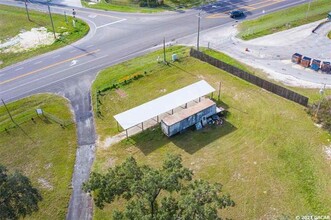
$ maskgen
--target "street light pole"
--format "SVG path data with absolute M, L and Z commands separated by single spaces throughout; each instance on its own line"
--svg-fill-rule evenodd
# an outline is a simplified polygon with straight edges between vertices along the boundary
M 198 18 L 198 28 L 197 43 L 197 49 L 199 52 L 199 39 L 200 35 L 199 37 L 200 33 L 200 13 L 199 11 Z

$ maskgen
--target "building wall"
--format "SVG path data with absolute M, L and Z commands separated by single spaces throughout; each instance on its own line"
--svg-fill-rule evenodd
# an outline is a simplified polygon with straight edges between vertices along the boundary
M 201 121 L 203 117 L 208 117 L 212 115 L 216 114 L 216 104 L 214 105 L 209 107 L 187 118 L 186 118 L 179 122 L 175 124 L 169 126 L 167 125 L 162 121 L 161 122 L 161 128 L 164 133 L 169 137 L 174 135 L 197 123 Z

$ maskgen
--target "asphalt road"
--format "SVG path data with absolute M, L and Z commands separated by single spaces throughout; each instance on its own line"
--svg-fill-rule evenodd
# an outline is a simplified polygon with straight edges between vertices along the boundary
M 90 97 L 90 87 L 97 73 L 104 68 L 124 61 L 146 53 L 160 47 L 164 37 L 168 43 L 175 43 L 181 39 L 191 37 L 196 39 L 197 31 L 198 12 L 201 12 L 201 32 L 214 28 L 222 28 L 222 26 L 233 24 L 237 22 L 225 14 L 231 10 L 240 8 L 246 10 L 247 18 L 252 18 L 277 10 L 306 2 L 309 0 L 223 0 L 218 2 L 191 10 L 170 12 L 148 15 L 107 12 L 81 8 L 77 9 L 77 16 L 89 23 L 91 29 L 88 35 L 80 41 L 60 49 L 25 61 L 0 70 L 0 97 L 7 102 L 13 101 L 32 94 L 49 92 L 61 95 L 69 99 L 73 108 L 77 125 L 78 141 L 79 146 L 77 150 L 76 161 L 72 183 L 73 189 L 67 219 L 92 219 L 92 203 L 90 197 L 81 191 L 82 183 L 88 178 L 94 157 L 95 143 L 95 132 Z M 72 8 L 52 5 L 51 9 L 53 13 L 71 13 Z M 29 3 L 27 7 L 46 12 L 47 8 L 44 4 Z M 14 5 L 24 7 L 24 2 L 0 0 L 0 4 Z

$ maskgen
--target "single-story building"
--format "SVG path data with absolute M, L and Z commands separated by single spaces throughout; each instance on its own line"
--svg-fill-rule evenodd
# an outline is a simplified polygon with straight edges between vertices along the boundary
M 167 116 L 161 120 L 161 128 L 164 134 L 165 134 L 169 137 L 174 135 L 184 130 L 189 127 L 198 123 L 200 123 L 207 120 L 207 118 L 217 113 L 217 110 L 216 103 L 209 99 L 205 99 L 200 102 L 196 104 L 195 105 L 183 110 L 172 115 Z

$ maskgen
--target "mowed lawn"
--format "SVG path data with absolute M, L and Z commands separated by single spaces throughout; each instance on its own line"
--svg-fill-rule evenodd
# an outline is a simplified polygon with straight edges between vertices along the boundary
M 134 13 L 155 13 L 165 11 L 169 11 L 180 10 L 186 8 L 190 8 L 205 4 L 212 2 L 213 1 L 205 0 L 199 0 L 181 1 L 165 0 L 163 1 L 163 5 L 153 5 L 153 3 L 150 3 L 150 7 L 147 7 L 147 1 L 145 6 L 143 7 L 140 6 L 139 1 L 121 0 L 109 1 L 111 0 L 101 0 L 99 1 L 95 4 L 90 4 L 91 2 L 85 0 L 81 0 L 83 6 L 97 9 L 114 11 Z
M 8 108 L 16 122 L 23 122 L 22 117 L 29 117 L 26 122 L 20 125 L 21 129 L 17 128 L 8 129 L 8 132 L 2 130 L 5 127 L 9 128 L 10 120 L 4 106 L 0 106 L 0 164 L 4 165 L 11 171 L 18 170 L 30 178 L 34 187 L 38 188 L 42 194 L 43 200 L 39 205 L 40 211 L 25 219 L 65 219 L 71 193 L 71 181 L 74 165 L 77 144 L 76 139 L 76 130 L 75 123 L 64 128 L 52 121 L 47 120 L 34 114 L 36 108 L 41 108 L 46 112 L 62 120 L 69 120 L 73 117 L 70 110 L 68 101 L 60 97 L 53 95 L 36 95 L 8 104 Z M 31 113 L 34 118 L 35 122 L 30 119 Z
M 77 19 L 76 23 L 76 27 L 73 27 L 72 21 L 72 17 L 68 14 L 67 17 L 68 23 L 66 23 L 64 15 L 60 15 L 53 13 L 52 16 L 56 33 L 59 33 L 60 35 L 56 41 L 52 45 L 41 47 L 37 49 L 24 52 L 16 53 L 4 53 L 0 51 L 0 59 L 3 63 L 0 62 L 0 68 L 2 68 L 9 65 L 43 53 L 57 49 L 61 47 L 66 46 L 83 37 L 88 33 L 89 27 L 84 21 Z M 2 5 L 0 5 L 0 42 L 3 43 L 8 39 L 13 37 L 17 35 L 22 31 L 29 31 L 33 28 L 43 27 L 47 28 L 48 33 L 53 31 L 49 15 L 47 13 L 43 13 L 31 10 L 29 10 L 29 13 L 31 21 L 28 20 L 26 13 L 25 8 L 21 8 Z M 52 6 L 51 9 L 52 12 Z
M 167 153 L 176 153 L 182 155 L 184 164 L 194 171 L 195 177 L 224 184 L 224 191 L 230 194 L 236 203 L 236 207 L 221 211 L 221 216 L 236 219 L 274 219 L 288 216 L 292 219 L 299 215 L 313 214 L 318 215 L 326 215 L 331 213 L 331 161 L 327 159 L 324 146 L 329 146 L 331 137 L 327 132 L 315 126 L 303 107 L 268 92 L 230 75 L 222 71 L 188 56 L 188 48 L 182 48 L 174 47 L 168 50 L 168 58 L 173 53 L 178 53 L 180 61 L 166 66 L 155 61 L 157 56 L 162 57 L 162 51 L 158 51 L 146 56 L 135 59 L 107 69 L 100 73 L 93 85 L 93 101 L 96 105 L 95 95 L 96 91 L 124 78 L 128 75 L 146 72 L 146 76 L 132 82 L 116 91 L 112 90 L 104 92 L 100 98 L 100 110 L 102 117 L 96 119 L 96 125 L 100 140 L 94 165 L 94 171 L 103 172 L 109 167 L 120 164 L 129 156 L 134 156 L 139 163 L 160 166 Z M 209 127 L 199 131 L 188 131 L 171 138 L 165 137 L 159 128 L 150 129 L 118 144 L 109 147 L 103 140 L 117 133 L 116 123 L 112 116 L 121 112 L 180 88 L 202 79 L 206 80 L 217 90 L 220 81 L 222 83 L 221 94 L 221 106 L 226 107 L 229 112 L 226 123 L 220 127 Z M 114 209 L 123 207 L 125 201 L 118 201 L 111 205 L 107 205 L 103 211 L 95 207 L 94 219 L 109 219 Z

